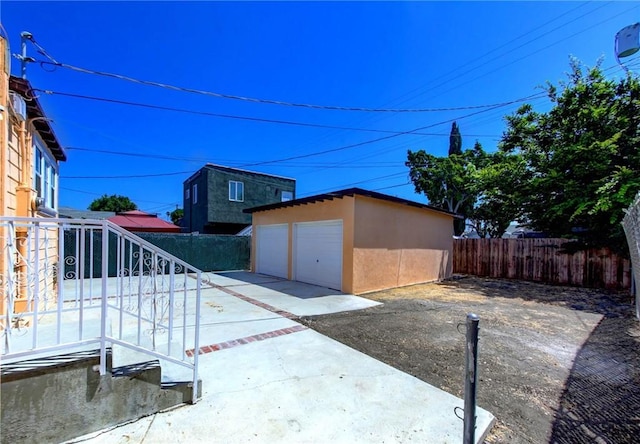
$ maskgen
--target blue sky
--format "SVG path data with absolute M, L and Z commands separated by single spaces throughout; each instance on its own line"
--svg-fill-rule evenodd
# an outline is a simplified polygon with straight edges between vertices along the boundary
M 40 2 L 3 0 L 0 4 L 1 19 L 14 53 L 20 50 L 20 31 L 29 31 L 46 51 L 60 63 L 181 87 L 243 97 L 326 106 L 397 109 L 461 108 L 509 102 L 539 93 L 545 82 L 563 80 L 571 54 L 591 67 L 601 56 L 611 78 L 623 76 L 613 56 L 614 36 L 622 28 L 640 20 L 640 2 L 268 2 Z M 121 194 L 130 197 L 143 210 L 162 215 L 182 204 L 182 182 L 207 162 L 296 178 L 298 197 L 356 186 L 423 202 L 426 197 L 415 194 L 404 165 L 407 150 L 424 149 L 436 155 L 446 155 L 451 121 L 457 120 L 463 136 L 463 148 L 470 148 L 477 139 L 489 151 L 494 151 L 505 127 L 503 117 L 517 109 L 519 103 L 497 108 L 475 108 L 433 112 L 364 112 L 286 106 L 220 98 L 157 87 L 35 63 L 28 65 L 28 78 L 34 87 L 55 92 L 39 97 L 69 158 L 61 167 L 60 205 L 84 209 L 101 194 Z M 231 116 L 340 127 L 341 129 L 258 121 L 155 109 L 67 96 L 62 93 Z M 549 109 L 547 99 L 529 100 L 539 110 Z M 40 60 L 47 60 L 30 44 L 28 54 Z M 12 60 L 12 74 L 19 75 L 19 61 Z M 420 128 L 419 134 L 397 134 L 379 131 L 406 132 Z

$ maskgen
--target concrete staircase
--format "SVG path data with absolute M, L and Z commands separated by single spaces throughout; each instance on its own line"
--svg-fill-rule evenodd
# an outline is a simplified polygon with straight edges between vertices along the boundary
M 2 444 L 21 442 L 62 442 L 112 426 L 140 418 L 181 404 L 192 402 L 193 386 L 191 375 L 179 366 L 155 359 L 149 360 L 148 356 L 120 346 L 109 347 L 107 358 L 107 375 L 101 376 L 99 372 L 100 353 L 97 349 L 84 346 L 68 353 L 0 363 L 1 418 L 2 432 L 0 440 Z M 201 382 L 198 386 L 198 397 L 201 397 Z

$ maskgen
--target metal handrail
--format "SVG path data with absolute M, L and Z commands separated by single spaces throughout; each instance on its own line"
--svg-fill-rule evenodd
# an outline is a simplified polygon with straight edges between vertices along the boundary
M 104 220 L 0 217 L 4 269 L 0 270 L 1 283 L 5 298 L 3 311 L 0 315 L 3 360 L 20 359 L 94 343 L 100 343 L 100 373 L 107 373 L 107 350 L 109 345 L 117 345 L 188 368 L 192 371 L 193 400 L 195 404 L 198 390 L 198 354 L 187 357 L 185 350 L 199 348 L 199 326 L 202 271 L 111 222 Z M 39 331 L 52 326 L 56 335 L 47 335 Z M 64 331 L 71 324 L 72 339 L 67 338 Z M 99 332 L 90 332 L 95 325 L 96 316 L 99 321 Z M 115 323 L 117 329 L 110 331 L 111 323 Z M 20 341 L 20 334 L 30 341 Z

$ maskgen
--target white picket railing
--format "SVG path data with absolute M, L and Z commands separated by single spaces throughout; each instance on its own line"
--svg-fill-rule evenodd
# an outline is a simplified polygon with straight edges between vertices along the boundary
M 133 351 L 134 357 L 150 357 L 188 369 L 193 383 L 193 400 L 195 404 L 198 391 L 198 353 L 186 353 L 199 348 L 199 327 L 202 272 L 144 240 L 108 221 L 36 218 L 14 218 L 0 217 L 1 240 L 0 285 L 2 292 L 0 323 L 2 363 L 11 362 L 100 347 L 100 374 L 107 373 L 107 348 L 117 346 Z

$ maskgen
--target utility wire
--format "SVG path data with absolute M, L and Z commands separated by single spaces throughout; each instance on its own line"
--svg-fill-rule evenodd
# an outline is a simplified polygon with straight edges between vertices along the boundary
M 243 167 L 263 165 L 316 156 L 333 152 L 341 151 L 370 144 L 404 135 L 409 135 L 414 134 L 419 131 L 437 126 L 459 120 L 496 109 L 508 105 L 498 105 L 498 106 L 471 113 L 455 118 L 449 119 L 432 124 L 417 128 L 413 130 L 403 132 L 361 142 L 340 147 L 299 155 L 273 160 L 249 163 L 242 165 Z M 547 93 L 539 93 L 522 99 L 524 100 L 536 98 L 544 96 Z
M 530 36 L 536 31 L 583 7 L 589 3 L 589 0 L 568 11 L 532 29 L 489 51 L 477 57 L 467 61 L 463 64 L 432 80 L 434 82 L 448 78 L 452 74 L 457 74 L 461 72 L 467 73 L 475 70 L 485 65 L 488 62 L 484 62 L 480 65 L 470 69 L 470 65 L 474 64 L 488 56 L 492 55 L 497 51 L 508 46 L 512 43 L 525 37 Z M 405 103 L 411 99 L 418 97 L 429 91 L 452 81 L 460 77 L 460 74 L 452 79 L 450 78 L 434 87 L 429 88 L 400 102 L 399 104 Z M 573 20 L 553 29 L 537 37 L 539 38 L 557 30 L 566 25 L 595 11 L 601 8 L 597 8 Z M 403 98 L 423 89 L 426 85 L 414 89 L 402 95 L 391 103 Z M 533 39 L 517 47 L 510 50 L 509 53 L 530 43 L 536 39 Z M 503 53 L 500 57 L 508 53 Z
M 390 135 L 340 147 L 279 159 L 241 164 L 240 168 L 278 163 L 321 155 L 333 152 L 341 151 L 370 144 L 404 135 L 415 135 L 416 132 L 451 122 L 455 120 L 459 120 L 479 114 L 491 111 L 509 105 L 497 105 L 492 108 L 476 111 L 472 113 L 414 129 L 409 131 L 395 133 Z M 191 174 L 192 170 L 185 172 L 178 172 L 154 174 L 136 175 L 93 176 L 65 176 L 64 179 L 110 179 L 141 178 L 167 176 L 185 174 Z M 539 93 L 508 103 L 510 104 L 544 96 L 547 93 Z
M 384 187 L 378 188 L 373 189 L 372 191 L 377 191 L 389 189 L 394 188 L 402 187 L 408 185 L 412 185 L 411 181 L 406 183 L 393 185 Z
M 183 171 L 181 172 L 160 173 L 154 174 L 126 175 L 99 176 L 62 176 L 62 178 L 66 180 L 71 179 L 113 179 L 136 178 L 143 178 L 154 177 L 171 176 L 185 174 L 193 174 L 193 171 Z
M 519 58 L 480 75 L 474 76 L 474 78 L 441 92 L 440 94 L 430 97 L 433 98 L 438 97 L 450 92 L 463 86 L 478 80 L 503 69 L 541 52 L 549 48 L 557 45 L 569 39 L 586 32 L 594 28 L 612 20 L 617 17 L 636 9 L 640 6 L 635 6 L 612 16 L 593 25 L 554 42 Z M 454 78 L 454 80 L 467 74 L 465 73 Z M 444 85 L 444 83 L 436 86 L 437 87 Z M 472 69 L 467 72 L 474 71 Z
M 347 127 L 321 124 L 291 121 L 242 116 L 201 111 L 136 102 L 92 96 L 35 88 L 30 91 L 41 92 L 48 95 L 56 95 L 111 103 L 169 111 L 199 115 L 224 118 L 270 123 L 274 123 L 299 126 L 323 128 L 356 131 L 398 134 L 402 132 L 387 130 Z M 421 135 L 438 136 L 449 136 L 449 134 L 441 133 L 416 133 Z M 467 134 L 466 136 L 473 137 L 492 137 L 492 135 Z M 513 101 L 501 104 L 483 105 L 489 107 L 515 103 Z M 462 109 L 476 109 L 473 107 L 469 108 L 459 108 Z
M 103 196 L 108 193 L 102 193 L 90 192 L 85 190 L 81 190 L 65 187 L 60 187 L 60 189 L 64 189 L 64 190 L 83 194 L 99 196 Z M 162 204 L 163 206 L 176 205 L 175 203 L 171 203 L 171 204 L 164 202 L 150 201 L 144 200 L 134 199 L 135 202 L 142 202 L 154 204 Z
M 413 113 L 442 112 L 489 108 L 496 106 L 503 105 L 502 103 L 457 107 L 439 108 L 405 109 L 387 109 L 356 107 L 332 106 L 324 105 L 308 104 L 253 98 L 231 95 L 196 89 L 176 86 L 168 84 L 137 79 L 127 76 L 88 69 L 53 61 L 35 61 L 42 65 L 49 65 L 65 68 L 79 72 L 124 80 L 135 83 L 164 88 L 177 91 L 197 94 L 221 98 L 238 100 L 259 103 L 295 107 L 329 110 L 371 112 L 396 113 Z
M 454 77 L 442 82 L 423 91 L 414 97 L 419 96 L 436 89 L 462 77 L 464 77 L 485 66 L 489 63 L 498 59 L 514 51 L 530 44 L 549 34 L 554 32 L 606 6 L 612 2 L 608 2 L 571 20 L 548 31 L 517 46 L 490 59 L 485 61 L 481 64 L 472 68 L 467 64 L 456 70 L 459 74 Z M 542 51 L 538 50 L 527 55 L 515 61 L 501 66 L 497 69 L 482 75 L 481 77 L 485 76 L 525 58 Z M 474 61 L 492 54 L 497 49 L 502 49 L 505 45 L 503 45 L 478 58 L 474 59 Z M 468 81 L 451 88 L 439 95 L 449 92 L 462 86 L 470 82 Z M 585 5 L 583 4 L 568 12 L 571 12 Z M 511 41 L 514 41 L 526 35 L 524 34 Z M 474 76 L 472 82 L 480 77 Z M 543 50 L 550 46 L 546 46 Z
M 197 163 L 209 163 L 211 159 L 190 158 L 171 156 L 159 155 L 144 153 L 136 153 L 121 151 L 96 149 L 80 147 L 65 147 L 65 150 L 108 154 L 142 158 L 149 159 L 177 161 L 181 161 Z M 280 164 L 281 167 L 307 167 L 311 166 L 315 167 L 332 168 L 368 168 L 391 167 L 398 167 L 398 162 L 371 162 L 364 164 L 354 166 L 350 166 L 329 162 L 312 164 L 305 162 L 301 163 Z M 239 166 L 244 162 L 237 160 L 228 160 L 223 163 L 230 166 Z
M 254 98 L 220 93 L 209 91 L 177 86 L 163 83 L 139 79 L 119 74 L 111 73 L 84 68 L 56 61 L 42 46 L 38 44 L 34 37 L 31 34 L 28 38 L 49 61 L 41 60 L 36 62 L 43 67 L 46 65 L 65 68 L 73 71 L 90 74 L 122 80 L 144 85 L 157 87 L 182 92 L 197 94 L 219 98 L 245 101 L 255 103 L 268 104 L 284 106 L 327 110 L 394 113 L 417 113 L 436 112 L 455 111 L 488 108 L 501 104 L 468 106 L 460 107 L 436 108 L 408 109 L 390 109 L 358 107 L 336 106 L 299 103 L 275 100 Z
M 588 1 L 578 6 L 539 26 L 526 32 L 498 47 L 493 49 L 486 53 L 469 61 L 467 61 L 462 65 L 432 80 L 432 82 L 448 77 L 452 74 L 458 74 L 461 70 L 464 71 L 468 70 L 471 63 L 482 59 L 489 55 L 493 54 L 498 50 L 524 37 L 531 36 L 532 33 L 550 24 L 588 4 Z M 382 105 L 382 107 L 397 106 L 408 102 L 412 97 L 401 100 L 405 97 L 409 96 L 415 92 L 427 87 L 429 85 L 424 85 L 405 93 L 393 100 L 389 101 Z M 371 114 L 367 118 L 358 120 L 359 125 L 371 120 Z M 388 117 L 388 114 L 383 116 L 378 113 L 376 122 L 380 122 L 382 118 Z M 317 140 L 318 142 L 330 138 L 329 133 L 327 135 Z
M 473 109 L 489 108 L 500 104 L 478 105 L 474 106 L 439 108 L 407 109 L 393 109 L 335 106 L 300 103 L 245 97 L 183 87 L 152 81 L 138 79 L 124 75 L 93 70 L 59 62 L 43 48 L 30 33 L 28 38 L 37 49 L 39 53 L 46 57 L 50 61 L 38 61 L 42 65 L 50 65 L 64 68 L 79 72 L 113 78 L 146 85 L 221 98 L 285 106 L 300 107 L 329 110 L 396 113 L 421 112 L 434 112 L 457 111 Z M 595 9 L 538 37 L 539 38 L 552 32 L 595 11 Z M 573 11 L 583 6 L 583 4 L 541 26 L 542 27 Z M 535 40 L 533 39 L 515 48 L 515 50 Z M 477 60 L 486 56 L 484 55 L 473 60 Z M 465 75 L 471 70 L 466 69 Z M 521 36 L 511 41 L 517 40 L 523 36 Z M 503 48 L 506 44 L 498 48 Z
M 386 175 L 368 179 L 355 182 L 349 183 L 334 187 L 321 189 L 319 190 L 302 194 L 301 197 L 305 197 L 311 195 L 322 193 L 328 191 L 350 187 L 364 183 L 375 182 L 380 180 L 398 177 L 404 175 L 408 175 L 408 171 L 403 171 L 403 172 Z

